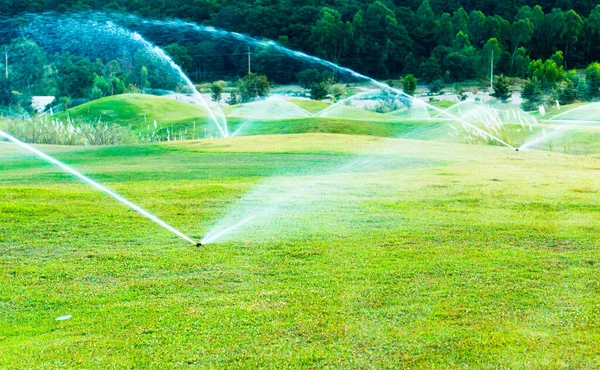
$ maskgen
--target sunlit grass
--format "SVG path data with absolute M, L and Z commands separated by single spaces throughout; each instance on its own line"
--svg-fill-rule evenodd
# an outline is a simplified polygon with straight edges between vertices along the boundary
M 373 166 L 316 181 L 322 191 L 302 213 L 293 206 L 275 222 L 247 232 L 235 241 L 195 249 L 130 211 L 33 158 L 14 151 L 8 143 L 0 146 L 0 368 L 221 367 L 350 367 L 593 368 L 600 361 L 597 275 L 600 167 L 597 159 L 542 152 L 512 152 L 506 148 L 335 135 L 277 136 L 188 143 L 180 145 L 142 145 L 107 148 L 43 148 L 133 200 L 190 235 L 199 238 L 241 197 L 275 174 L 289 182 L 312 175 L 321 176 L 367 150 L 382 150 Z M 58 323 L 54 318 L 69 314 L 72 319 Z

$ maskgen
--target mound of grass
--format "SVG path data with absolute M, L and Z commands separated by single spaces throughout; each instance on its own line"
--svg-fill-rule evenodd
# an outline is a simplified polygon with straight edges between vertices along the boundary
M 117 123 L 123 125 L 128 125 L 137 128 L 149 123 L 157 122 L 166 125 L 176 122 L 197 120 L 200 119 L 205 120 L 208 115 L 206 111 L 202 107 L 162 97 L 152 95 L 134 94 L 128 94 L 124 95 L 113 96 L 93 101 L 74 108 L 68 111 L 69 115 L 74 118 L 80 118 L 90 120 L 100 119 L 105 122 Z

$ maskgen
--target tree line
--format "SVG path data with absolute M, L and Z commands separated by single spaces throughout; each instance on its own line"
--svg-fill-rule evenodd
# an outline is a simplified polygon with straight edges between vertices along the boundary
M 496 74 L 528 79 L 539 85 L 541 92 L 554 90 L 574 68 L 585 68 L 600 58 L 600 47 L 596 41 L 600 35 L 600 5 L 591 1 L 558 0 L 554 1 L 484 0 L 457 1 L 453 0 L 374 1 L 354 0 L 305 1 L 245 0 L 184 0 L 175 2 L 124 0 L 103 1 L 93 0 L 0 0 L 2 15 L 9 16 L 27 12 L 59 11 L 68 12 L 95 9 L 132 12 L 155 18 L 176 17 L 275 40 L 285 46 L 318 56 L 382 80 L 411 75 L 434 88 L 459 81 L 488 79 L 493 67 Z M 25 77 L 15 76 L 8 80 L 0 78 L 0 104 L 14 98 L 8 93 L 27 91 L 37 94 L 36 85 L 47 90 L 50 85 L 57 96 L 93 98 L 132 88 L 143 88 L 161 85 L 150 64 L 140 58 L 133 64 L 119 70 L 114 62 L 89 60 L 76 55 L 54 55 L 48 59 L 42 51 Z M 245 77 L 247 70 L 239 54 L 222 63 L 224 72 L 207 71 L 206 61 L 223 51 L 223 46 L 214 41 L 182 41 L 161 45 L 196 82 L 211 82 L 219 79 Z M 257 50 L 253 58 L 255 71 L 278 83 L 301 83 L 310 78 L 305 66 L 295 65 L 286 69 L 273 67 L 269 49 Z M 36 48 L 32 40 L 0 40 L 10 48 Z M 306 86 L 319 96 L 319 87 L 333 77 L 324 75 Z M 551 85 L 543 73 L 558 75 Z M 19 51 L 9 53 L 10 58 L 19 58 Z M 577 85 L 574 76 L 566 79 Z

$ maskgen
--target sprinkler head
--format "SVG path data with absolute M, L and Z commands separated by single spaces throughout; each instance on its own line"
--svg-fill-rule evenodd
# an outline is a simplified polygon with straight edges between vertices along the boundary
M 519 148 L 515 148 L 515 149 L 518 153 L 519 149 Z
M 202 243 L 201 242 L 197 242 L 196 245 L 197 247 L 201 247 L 202 245 Z

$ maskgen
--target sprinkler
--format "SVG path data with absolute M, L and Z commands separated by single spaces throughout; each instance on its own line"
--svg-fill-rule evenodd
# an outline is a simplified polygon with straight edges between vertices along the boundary
M 515 148 L 515 149 L 518 153 L 519 149 L 519 148 Z
M 196 245 L 197 247 L 201 247 L 202 246 L 202 242 L 197 242 Z

